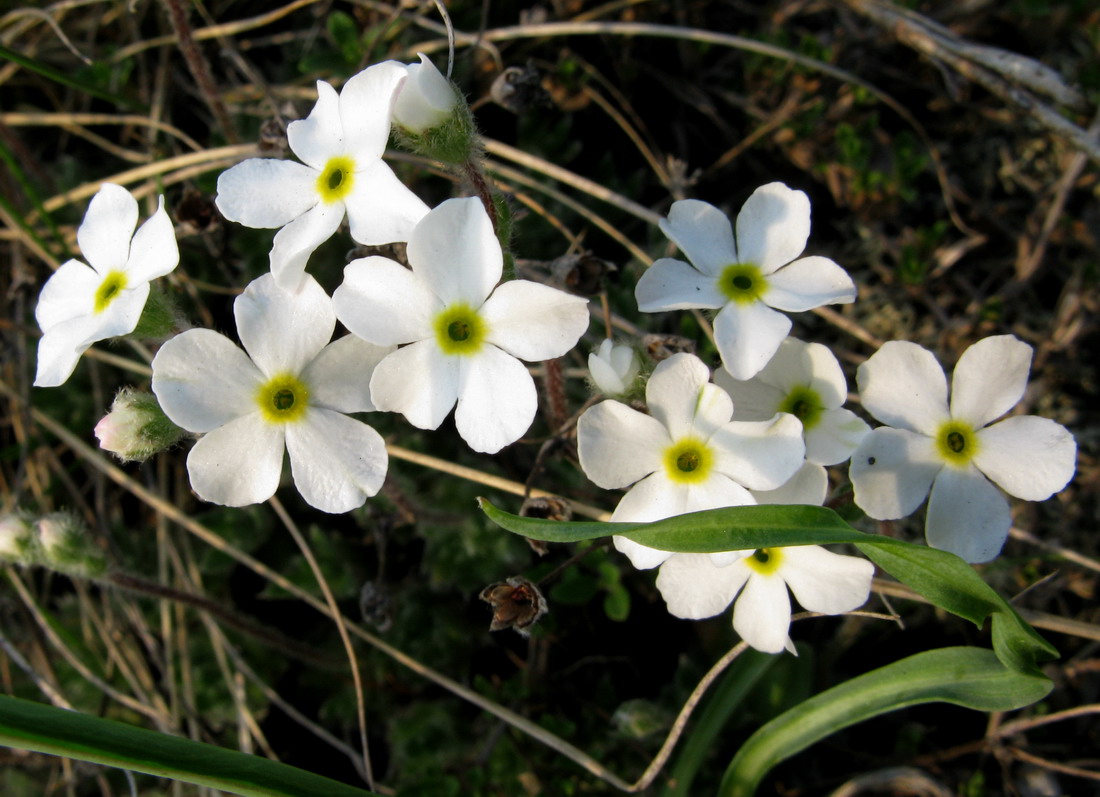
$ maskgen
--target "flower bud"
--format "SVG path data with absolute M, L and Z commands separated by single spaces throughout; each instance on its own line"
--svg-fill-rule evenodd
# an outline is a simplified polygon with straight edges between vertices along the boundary
M 124 388 L 116 396 L 109 414 L 102 418 L 94 429 L 102 448 L 115 454 L 123 461 L 143 461 L 176 443 L 184 431 L 171 422 L 162 411 L 154 395 Z
M 19 514 L 0 515 L 0 560 L 24 565 L 34 563 L 35 538 L 34 528 L 26 518 Z
M 458 104 L 459 97 L 455 89 L 425 54 L 419 54 L 420 63 L 406 65 L 407 77 L 397 94 L 392 113 L 394 122 L 408 132 L 419 135 L 430 129 L 442 125 L 452 114 Z
M 614 344 L 611 339 L 605 339 L 597 351 L 590 354 L 588 363 L 592 380 L 601 392 L 608 395 L 620 395 L 629 391 L 639 371 L 639 363 L 635 352 L 631 347 L 621 344 Z
M 70 513 L 59 512 L 42 516 L 35 524 L 43 566 L 78 577 L 96 577 L 106 571 L 106 559 L 104 553 L 95 545 L 82 522 Z

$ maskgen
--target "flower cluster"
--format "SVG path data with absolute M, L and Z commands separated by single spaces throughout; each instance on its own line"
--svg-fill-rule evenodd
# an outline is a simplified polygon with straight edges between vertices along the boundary
M 417 428 L 436 430 L 453 411 L 456 431 L 474 451 L 493 454 L 522 438 L 536 418 L 538 391 L 526 364 L 562 357 L 575 347 L 589 326 L 588 300 L 528 279 L 504 279 L 507 235 L 476 162 L 480 152 L 469 109 L 457 88 L 422 54 L 418 63 L 379 62 L 349 79 L 339 91 L 321 80 L 312 112 L 287 127 L 288 145 L 298 160 L 249 158 L 219 175 L 216 205 L 226 218 L 250 227 L 274 229 L 269 272 L 249 283 L 233 304 L 238 343 L 210 329 L 187 329 L 163 343 L 152 360 L 151 394 L 125 389 L 95 431 L 103 446 L 127 460 L 142 460 L 175 444 L 187 432 L 199 437 L 186 456 L 191 485 L 200 499 L 232 507 L 266 501 L 278 490 L 286 451 L 295 487 L 310 506 L 330 513 L 349 512 L 380 491 L 389 467 L 385 440 L 357 413 L 396 412 Z M 825 468 L 847 462 L 856 503 L 874 519 L 909 515 L 928 497 L 927 542 L 974 563 L 998 554 L 1011 525 L 1008 503 L 994 484 L 1018 498 L 1041 501 L 1064 487 L 1074 473 L 1075 441 L 1066 429 L 1042 417 L 1006 415 L 1025 393 L 1032 349 L 1012 336 L 987 337 L 962 354 L 949 400 L 945 375 L 931 353 L 912 343 L 889 342 L 858 368 L 857 380 L 863 408 L 886 426 L 873 429 L 844 405 L 849 390 L 842 368 L 828 348 L 791 337 L 790 313 L 856 300 L 856 284 L 839 265 L 824 256 L 803 256 L 811 228 L 808 196 L 775 181 L 753 191 L 732 223 L 719 208 L 695 199 L 674 202 L 659 227 L 688 261 L 661 257 L 642 275 L 634 290 L 640 312 L 710 309 L 721 368 L 715 373 L 695 354 L 673 353 L 648 372 L 632 345 L 605 339 L 587 360 L 597 402 L 576 421 L 576 453 L 585 475 L 601 489 L 625 490 L 610 519 L 641 523 L 714 508 L 758 504 L 824 504 L 829 484 Z M 874 568 L 869 562 L 809 545 L 689 554 L 665 551 L 616 535 L 613 544 L 639 569 L 660 568 L 655 582 L 672 615 L 693 619 L 714 616 L 734 602 L 733 627 L 750 645 L 766 652 L 791 651 L 789 591 L 809 610 L 833 615 L 855 609 L 868 598 Z M 180 259 L 164 200 L 139 229 L 137 201 L 121 186 L 105 184 L 92 200 L 76 238 L 89 265 L 70 259 L 46 282 L 35 314 L 42 329 L 36 386 L 61 385 L 92 342 L 138 331 L 152 280 L 170 273 Z M 451 198 L 430 209 L 382 160 L 391 133 L 418 153 L 455 167 L 474 183 L 478 198 Z M 376 255 L 351 260 L 331 296 L 306 269 L 311 257 L 346 221 L 352 240 L 363 245 L 404 243 L 408 263 Z M 78 535 L 62 522 L 31 524 L 15 515 L 0 524 L 0 558 L 17 559 L 41 548 L 59 560 L 76 557 Z M 338 320 L 351 333 L 333 340 Z

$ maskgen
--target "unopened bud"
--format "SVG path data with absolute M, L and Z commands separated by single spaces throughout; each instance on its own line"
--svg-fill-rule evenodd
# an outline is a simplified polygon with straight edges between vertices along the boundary
M 43 516 L 35 523 L 42 562 L 45 566 L 71 575 L 83 577 L 97 577 L 106 570 L 106 559 L 104 553 L 95 545 L 83 523 L 70 513 L 59 512 Z
M 178 442 L 184 432 L 167 418 L 161 409 L 154 395 L 125 388 L 116 396 L 109 414 L 102 418 L 95 428 L 95 433 L 100 442 L 100 447 L 115 454 L 123 461 L 143 461 Z
M 435 66 L 425 55 L 420 54 L 420 63 L 406 65 L 407 75 L 395 98 L 392 116 L 395 134 L 400 144 L 414 152 L 450 165 L 462 165 L 473 159 L 479 150 L 475 127 L 469 107 L 461 93 Z
M 635 351 L 629 346 L 622 344 L 616 344 L 610 339 L 606 339 L 601 344 L 598 350 L 590 354 L 588 362 L 591 378 L 600 392 L 612 396 L 626 394 L 632 387 L 639 372 L 639 363 Z
M 34 528 L 26 517 L 20 514 L 0 515 L 0 560 L 24 565 L 34 563 L 36 534 Z

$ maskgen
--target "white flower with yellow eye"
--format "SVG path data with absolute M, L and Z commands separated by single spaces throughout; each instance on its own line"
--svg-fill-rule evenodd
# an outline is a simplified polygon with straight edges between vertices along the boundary
M 932 353 L 916 344 L 902 341 L 888 342 L 858 368 L 857 376 L 863 408 L 887 425 L 873 430 L 852 454 L 850 469 L 855 501 L 869 516 L 880 520 L 901 518 L 916 510 L 931 490 L 926 521 L 926 539 L 930 546 L 951 552 L 972 563 L 986 562 L 997 556 L 1003 546 L 1012 522 L 1008 502 L 990 480 L 1014 497 L 1032 501 L 1042 501 L 1063 488 L 1075 473 L 1076 444 L 1072 435 L 1056 421 L 1034 416 L 1012 416 L 992 424 L 1020 401 L 1026 388 L 1033 349 L 1009 334 L 982 339 L 963 352 L 953 373 L 950 405 L 945 373 Z
M 264 502 L 274 494 L 280 481 L 284 449 L 288 451 L 294 483 L 307 504 L 334 514 L 356 508 L 381 488 L 389 461 L 383 439 L 373 428 L 344 414 L 374 410 L 368 387 L 374 367 L 393 347 L 374 346 L 350 334 L 330 343 L 336 320 L 329 298 L 313 278 L 307 275 L 298 293 L 282 291 L 269 273 L 252 282 L 234 302 L 234 313 L 244 352 L 224 336 L 206 329 L 189 330 L 164 343 L 153 361 L 152 387 L 165 414 L 180 427 L 203 436 L 188 453 L 187 464 L 192 488 L 204 500 L 232 507 Z
M 805 450 L 798 419 L 783 412 L 766 421 L 740 422 L 731 420 L 735 409 L 727 392 L 709 382 L 710 372 L 695 355 L 677 354 L 658 364 L 645 388 L 650 416 L 615 401 L 604 401 L 584 413 L 578 421 L 578 453 L 581 466 L 591 481 L 605 489 L 631 488 L 617 506 L 610 520 L 646 522 L 708 509 L 757 503 L 750 490 L 769 491 L 784 485 L 801 466 Z M 640 570 L 655 567 L 673 555 L 615 535 L 613 542 Z M 707 555 L 723 561 L 747 555 L 748 551 Z
M 44 334 L 39 344 L 35 386 L 48 387 L 62 385 L 73 372 L 81 354 L 96 341 L 131 333 L 136 328 L 149 294 L 151 280 L 166 275 L 177 266 L 179 255 L 172 223 L 165 211 L 162 196 L 157 211 L 135 232 L 139 212 L 137 202 L 126 189 L 114 184 L 104 184 L 90 202 L 86 215 L 77 232 L 77 241 L 90 266 L 76 260 L 70 260 L 61 265 L 43 287 L 36 310 L 36 318 Z
M 346 213 L 353 240 L 366 246 L 406 240 L 411 229 L 429 209 L 401 182 L 381 159 L 387 142 L 395 93 L 407 76 L 406 65 L 392 60 L 373 65 L 349 79 L 339 93 L 324 81 L 317 82 L 318 100 L 308 118 L 290 123 L 287 130 L 289 147 L 304 163 L 272 159 L 248 159 L 219 175 L 216 205 L 226 218 L 254 228 L 278 228 L 270 255 L 271 269 L 279 286 L 292 291 L 300 286 L 308 257 L 337 230 Z
M 400 412 L 417 428 L 436 429 L 456 404 L 455 419 L 458 432 L 475 451 L 493 453 L 518 439 L 530 427 L 537 409 L 537 395 L 532 377 L 520 360 L 539 361 L 562 356 L 574 346 L 589 324 L 587 300 L 535 282 L 517 279 L 497 285 L 503 270 L 503 253 L 484 208 L 477 198 L 460 198 L 444 201 L 421 220 L 410 234 L 407 251 L 410 269 L 379 255 L 355 260 L 345 268 L 345 279 L 332 298 L 338 318 L 354 334 L 380 345 L 406 344 L 378 364 L 371 382 L 371 395 L 379 410 Z

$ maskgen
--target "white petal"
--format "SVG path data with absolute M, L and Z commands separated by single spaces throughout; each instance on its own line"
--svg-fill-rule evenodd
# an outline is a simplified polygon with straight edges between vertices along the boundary
M 616 395 L 623 393 L 628 387 L 623 378 L 607 356 L 603 355 L 603 345 L 601 344 L 600 353 L 593 352 L 589 355 L 588 364 L 591 377 L 596 386 L 603 394 Z M 603 342 L 610 345 L 612 340 L 608 339 Z
M 829 304 L 854 302 L 857 291 L 854 283 L 845 270 L 828 258 L 814 256 L 801 259 L 781 268 L 767 277 L 768 289 L 762 298 L 769 306 L 789 312 L 799 312 Z
M 889 341 L 858 368 L 857 377 L 862 405 L 872 415 L 884 424 L 932 436 L 936 434 L 941 423 L 948 419 L 947 390 L 946 378 L 941 367 L 933 354 L 919 345 L 905 341 Z
M 675 554 L 662 564 L 656 580 L 656 585 L 667 605 L 669 612 L 674 616 L 686 619 L 701 619 L 717 615 L 727 608 L 746 581 L 750 571 L 744 567 L 716 567 L 707 554 Z
M 574 346 L 589 326 L 588 300 L 548 286 L 525 280 L 513 280 L 499 285 L 482 307 L 479 314 L 488 326 L 487 340 L 514 356 L 526 361 L 539 361 L 562 356 Z
M 133 238 L 125 269 L 130 280 L 134 282 L 151 280 L 166 275 L 176 267 L 179 261 L 179 253 L 175 237 L 174 226 L 165 210 L 163 195 L 159 199 L 158 209 L 137 231 Z
M 782 561 L 779 568 L 779 573 L 801 606 L 806 610 L 827 614 L 838 614 L 854 610 L 863 605 L 868 599 L 875 567 L 872 563 L 859 557 L 836 554 L 818 546 L 795 546 L 782 549 Z
M 364 171 L 355 174 L 352 190 L 344 200 L 352 238 L 360 244 L 369 245 L 408 241 L 416 224 L 426 216 L 429 210 L 425 203 L 396 177 L 388 165 L 380 160 L 376 160 Z
M 244 347 L 260 370 L 269 378 L 281 373 L 297 376 L 331 340 L 336 320 L 330 298 L 313 278 L 307 275 L 297 293 L 286 291 L 277 285 L 273 275 L 265 274 L 252 282 L 234 302 L 234 311 L 239 337 Z
M 627 556 L 633 566 L 640 570 L 651 569 L 660 565 L 675 554 L 669 552 L 661 551 L 641 545 L 625 537 L 616 535 L 612 537 L 613 546 L 620 552 Z
M 347 152 L 357 160 L 376 159 L 382 157 L 389 134 L 391 116 L 395 94 L 407 74 L 405 64 L 390 60 L 372 65 L 348 80 L 341 89 L 339 102 Z
M 134 234 L 139 212 L 137 202 L 126 188 L 105 182 L 92 199 L 82 223 L 77 232 L 78 244 L 87 262 L 103 276 L 112 270 L 123 269 L 128 259 L 131 240 Z
M 707 440 L 718 430 L 728 424 L 733 414 L 734 406 L 729 394 L 716 385 L 708 383 L 702 386 L 698 397 L 691 429 L 691 433 Z
M 140 282 L 134 288 L 121 291 L 102 312 L 79 316 L 55 324 L 46 331 L 39 343 L 35 386 L 46 387 L 61 385 L 71 375 L 81 354 L 92 344 L 100 340 L 128 334 L 135 329 L 148 295 L 150 285 L 146 282 Z
M 748 488 L 756 490 L 770 490 L 781 486 L 800 468 L 804 458 L 805 446 L 801 435 L 802 425 L 793 415 L 779 412 L 772 420 L 759 422 L 731 422 L 715 433 L 709 441 L 716 456 L 715 469 Z
M 762 302 L 758 301 L 744 305 L 731 302 L 718 313 L 714 324 L 715 342 L 721 355 L 725 367 L 735 378 L 746 380 L 758 373 L 774 355 L 780 344 L 790 331 L 791 322 L 788 317 L 772 309 Z
M 777 413 L 780 405 L 786 397 L 786 393 L 779 388 L 762 380 L 761 373 L 749 380 L 737 380 L 723 367 L 714 372 L 714 382 L 732 397 L 734 408 L 734 416 L 739 421 L 749 421 L 768 420 Z
M 305 213 L 321 201 L 316 185 L 319 175 L 317 170 L 293 161 L 270 159 L 248 159 L 221 173 L 218 177 L 215 204 L 225 218 L 253 228 L 275 228 L 282 227 Z
M 734 629 L 752 647 L 765 653 L 778 653 L 784 650 L 788 638 L 791 610 L 786 584 L 777 574 L 766 577 L 753 571 L 735 604 L 733 618 Z M 738 562 L 729 567 L 749 567 Z
M 665 426 L 672 440 L 677 440 L 691 433 L 703 386 L 709 383 L 710 371 L 697 356 L 684 353 L 678 353 L 659 363 L 653 372 L 646 386 L 646 398 L 652 417 Z M 724 420 L 730 420 L 728 414 Z
M 791 189 L 778 181 L 757 188 L 741 208 L 736 221 L 737 251 L 740 262 L 755 264 L 766 274 L 792 261 L 804 251 L 810 228 L 810 204 L 805 192 Z
M 686 513 L 688 492 L 685 486 L 671 482 L 663 472 L 655 472 L 635 484 L 620 501 L 610 519 L 614 522 L 648 522 L 667 518 Z
M 329 513 L 347 512 L 362 505 L 368 497 L 375 495 L 383 485 L 388 465 L 388 456 L 383 439 L 372 427 L 336 412 L 310 406 L 307 416 L 299 422 L 286 425 L 286 441 L 295 485 L 306 502 L 316 508 Z
M 1003 415 L 1019 402 L 1026 388 L 1031 364 L 1032 348 L 1009 334 L 982 339 L 971 346 L 961 355 L 953 373 L 951 399 L 951 417 L 969 422 L 976 428 L 980 428 Z
M 379 345 L 399 344 L 428 339 L 434 335 L 433 317 L 443 309 L 443 305 L 413 272 L 388 258 L 372 256 L 351 261 L 344 269 L 344 281 L 333 294 L 333 305 L 338 319 L 355 335 Z
M 491 222 L 478 198 L 456 198 L 447 200 L 432 210 L 418 223 L 409 239 L 407 254 L 413 270 L 446 305 L 463 300 L 476 310 L 481 306 L 501 277 L 503 261 L 500 245 L 493 231 Z
M 273 495 L 278 486 L 281 473 L 284 445 L 283 426 L 266 423 L 258 411 L 238 418 L 208 433 L 197 442 L 187 457 L 188 472 L 192 488 L 203 500 L 226 506 L 242 506 L 264 502 Z
M 652 264 L 643 274 L 635 287 L 635 296 L 641 312 L 657 312 L 697 308 L 716 309 L 724 306 L 730 300 L 719 291 L 714 277 L 705 275 L 683 261 L 666 258 L 661 258 Z
M 1061 425 L 1051 420 L 1035 416 L 1018 416 L 1009 418 L 977 432 L 978 450 L 974 458 L 974 465 L 1004 490 L 1015 497 L 1031 501 L 1042 501 L 1064 488 L 1075 473 L 1076 443 L 1073 436 Z
M 849 473 L 853 486 L 855 503 L 871 517 L 880 520 L 900 518 L 912 513 L 922 503 L 944 463 L 936 451 L 933 439 L 912 432 L 885 427 L 870 431 L 852 455 Z
M 399 349 L 382 360 L 376 367 L 371 382 L 371 398 L 378 410 L 402 413 L 411 424 L 422 429 L 436 429 L 454 406 L 458 396 L 459 368 L 458 358 L 445 355 L 438 348 L 433 339 L 413 343 Z
M 318 99 L 307 118 L 291 122 L 287 128 L 287 137 L 290 148 L 298 158 L 315 170 L 322 171 L 330 158 L 348 153 L 341 118 L 341 105 L 335 89 L 325 81 L 316 81 Z M 380 157 L 380 152 L 373 157 Z
M 46 282 L 41 291 L 35 313 L 40 328 L 45 331 L 58 324 L 82 316 L 90 316 L 94 310 L 95 294 L 104 277 L 85 264 L 75 260 L 69 260 L 62 264 Z
M 537 393 L 532 378 L 521 361 L 490 344 L 485 344 L 477 354 L 469 357 L 459 357 L 458 398 L 455 419 L 457 431 L 473 450 L 491 454 L 516 441 L 527 431 L 534 419 L 537 408 Z
M 869 425 L 849 410 L 842 408 L 822 412 L 813 428 L 803 431 L 806 444 L 806 457 L 809 461 L 824 465 L 833 465 L 846 461 L 870 431 Z
M 823 466 L 805 461 L 796 473 L 786 482 L 775 490 L 759 491 L 750 491 L 758 504 L 781 505 L 823 505 L 827 494 L 828 486 L 828 474 Z
M 263 376 L 244 352 L 224 336 L 207 329 L 192 329 L 173 337 L 160 348 L 153 360 L 152 389 L 166 415 L 176 424 L 189 431 L 199 433 L 212 431 L 238 417 L 255 413 L 257 409 L 255 394 L 263 382 Z
M 954 553 L 971 564 L 991 561 L 1002 549 L 1011 525 L 1011 515 L 1007 501 L 1001 492 L 973 467 L 964 468 L 945 467 L 935 480 L 930 497 L 926 522 L 926 538 L 929 546 Z
M 655 419 L 616 401 L 605 401 L 583 412 L 577 424 L 577 445 L 580 464 L 588 478 L 598 486 L 607 489 L 623 488 L 662 468 L 662 453 L 672 442 L 665 427 Z
M 731 506 L 743 506 L 755 504 L 755 500 L 749 491 L 724 474 L 715 472 L 706 481 L 686 485 L 686 497 L 682 512 L 689 513 Z
M 457 103 L 456 91 L 426 55 L 419 53 L 421 63 L 406 65 L 408 77 L 397 94 L 393 110 L 394 122 L 413 133 L 420 133 L 444 123 L 451 115 Z
M 344 205 L 340 201 L 330 204 L 320 203 L 282 228 L 275 236 L 269 257 L 271 272 L 280 288 L 286 291 L 296 291 L 302 286 L 307 262 L 312 253 L 336 231 L 344 217 Z
M 385 357 L 396 350 L 396 346 L 379 346 L 368 342 L 354 335 L 345 335 L 324 348 L 301 374 L 301 379 L 309 388 L 311 405 L 346 413 L 374 411 L 375 407 L 370 398 L 370 382 L 377 364 Z
M 699 271 L 712 278 L 718 276 L 725 267 L 738 262 L 738 253 L 734 243 L 731 224 L 725 214 L 715 207 L 703 201 L 689 199 L 673 202 L 668 217 L 659 222 L 660 229 L 684 254 Z

